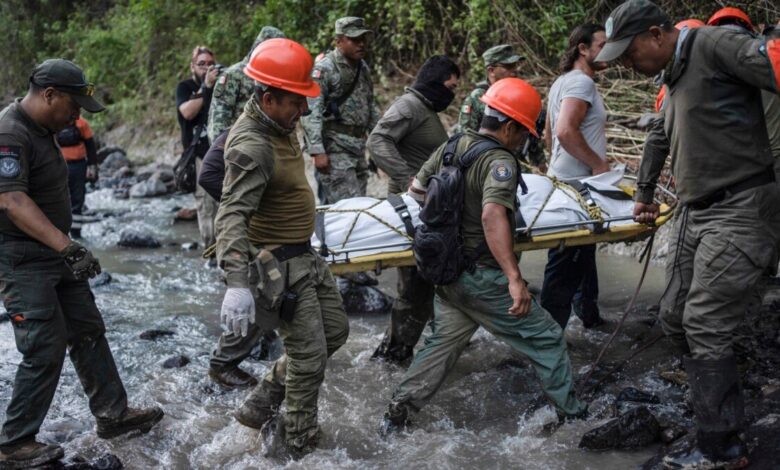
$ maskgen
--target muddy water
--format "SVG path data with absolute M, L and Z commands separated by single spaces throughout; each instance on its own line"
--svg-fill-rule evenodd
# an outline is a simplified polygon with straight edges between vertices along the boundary
M 645 461 L 655 449 L 627 452 L 591 453 L 576 448 L 582 433 L 606 420 L 613 395 L 601 395 L 592 404 L 593 416 L 586 422 L 567 423 L 551 435 L 541 427 L 555 418 L 551 407 L 538 404 L 540 389 L 531 368 L 524 359 L 483 331 L 478 332 L 440 392 L 415 419 L 414 431 L 382 440 L 376 432 L 384 408 L 403 370 L 368 360 L 389 320 L 384 316 L 352 315 L 350 341 L 330 360 L 320 399 L 320 421 L 324 436 L 320 449 L 299 462 L 285 463 L 264 457 L 266 447 L 258 432 L 239 425 L 230 414 L 242 402 L 245 392 L 221 392 L 206 379 L 209 352 L 219 333 L 218 313 L 223 291 L 217 271 L 206 268 L 197 251 L 184 251 L 180 245 L 197 239 L 196 223 L 173 223 L 175 207 L 193 205 L 191 197 L 118 201 L 108 192 L 100 191 L 87 196 L 90 208 L 114 214 L 85 228 L 84 237 L 114 281 L 94 290 L 106 323 L 110 343 L 132 403 L 160 404 L 167 414 L 162 423 L 146 436 L 103 441 L 96 437 L 85 397 L 72 367 L 67 359 L 57 394 L 39 438 L 63 444 L 67 453 L 91 457 L 107 452 L 116 453 L 128 468 L 437 468 L 475 468 L 626 469 Z M 575 371 L 582 372 L 615 324 L 615 319 L 633 291 L 641 269 L 635 260 L 623 257 L 600 255 L 601 305 L 609 324 L 596 331 L 585 331 L 576 318 L 569 327 L 568 335 Z M 10 325 L 0 324 L 0 420 L 4 417 L 18 358 Z M 665 396 L 673 391 L 656 380 L 650 370 L 656 356 L 637 360 L 616 386 L 632 385 Z M 119 249 L 115 246 L 121 230 L 131 227 L 152 230 L 164 245 L 160 250 Z M 533 285 L 540 286 L 546 252 L 525 253 L 521 268 Z M 652 265 L 639 304 L 651 304 L 662 289 L 662 269 Z M 139 340 L 138 333 L 153 328 L 173 330 L 176 335 L 152 341 Z M 181 369 L 162 369 L 164 359 L 179 354 L 187 355 L 193 362 Z M 258 377 L 266 371 L 270 363 L 246 361 L 244 366 Z M 638 340 L 628 333 L 619 337 L 618 348 L 626 351 Z M 389 271 L 380 276 L 383 288 L 392 293 L 394 274 Z

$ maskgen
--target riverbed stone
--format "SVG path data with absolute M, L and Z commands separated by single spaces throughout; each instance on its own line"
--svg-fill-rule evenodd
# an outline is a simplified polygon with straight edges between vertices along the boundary
M 177 211 L 175 217 L 175 221 L 197 221 L 197 210 L 194 208 L 182 208 Z
M 99 287 L 110 284 L 113 279 L 110 273 L 106 271 L 102 271 L 102 272 L 93 278 L 89 280 L 90 287 L 93 288 Z
M 182 355 L 176 355 L 171 357 L 170 357 L 163 362 L 162 367 L 165 369 L 179 368 L 184 367 L 192 361 L 186 356 Z
M 152 234 L 133 229 L 125 229 L 120 234 L 120 239 L 117 244 L 119 247 L 134 248 L 157 248 L 161 247 L 161 243 Z
M 654 404 L 659 404 L 661 399 L 657 396 L 647 392 L 642 391 L 633 387 L 625 387 L 619 394 L 616 400 L 618 402 L 630 402 Z
M 169 330 L 157 329 L 151 329 L 143 332 L 139 335 L 139 339 L 150 340 L 154 340 L 175 335 L 175 332 Z
M 165 183 L 159 179 L 153 177 L 135 184 L 130 188 L 129 192 L 130 198 L 140 198 L 160 196 L 167 194 L 169 190 Z
M 640 448 L 651 444 L 659 440 L 660 426 L 654 415 L 645 407 L 639 407 L 629 411 L 617 418 L 613 419 L 602 425 L 587 432 L 580 441 L 579 447 L 591 450 L 628 449 Z
M 385 294 L 380 290 L 375 287 L 356 284 L 348 280 L 339 277 L 337 282 L 343 301 L 343 305 L 347 314 L 386 314 L 391 310 L 393 302 L 393 298 Z

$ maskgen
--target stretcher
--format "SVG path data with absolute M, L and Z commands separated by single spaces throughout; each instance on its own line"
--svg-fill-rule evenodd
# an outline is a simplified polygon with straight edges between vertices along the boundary
M 524 194 L 518 187 L 518 212 L 514 249 L 516 253 L 527 251 L 605 243 L 637 241 L 649 236 L 670 219 L 673 208 L 666 204 L 661 205 L 661 215 L 653 225 L 634 223 L 631 215 L 633 188 L 624 183 L 624 167 L 619 167 L 610 172 L 578 181 L 561 181 L 541 175 L 523 175 L 529 191 Z M 385 268 L 414 266 L 415 262 L 411 249 L 413 228 L 419 224 L 419 206 L 411 197 L 403 195 L 383 200 L 368 198 L 353 198 L 317 208 L 317 228 L 311 240 L 312 244 L 327 260 L 333 273 L 338 274 L 368 271 L 379 272 Z

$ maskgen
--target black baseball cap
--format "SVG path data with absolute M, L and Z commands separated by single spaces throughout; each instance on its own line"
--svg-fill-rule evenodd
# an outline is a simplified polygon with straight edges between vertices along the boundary
M 634 36 L 649 30 L 653 26 L 659 26 L 670 22 L 669 17 L 654 3 L 648 0 L 628 0 L 613 10 L 606 22 L 605 27 L 607 42 L 596 58 L 597 62 L 610 62 L 620 57 L 629 46 Z
M 106 108 L 93 98 L 94 90 L 94 85 L 87 81 L 82 69 L 70 61 L 63 59 L 48 59 L 35 67 L 30 77 L 30 81 L 37 86 L 45 88 L 50 87 L 69 94 L 82 108 L 91 113 L 103 112 Z

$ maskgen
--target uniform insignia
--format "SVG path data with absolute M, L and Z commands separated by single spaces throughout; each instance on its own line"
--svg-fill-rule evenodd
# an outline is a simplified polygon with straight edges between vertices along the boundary
M 312 72 L 312 78 L 317 79 L 319 79 L 321 75 L 321 70 L 317 69 L 314 69 Z
M 224 74 L 220 77 L 219 82 L 222 86 L 223 85 L 225 84 L 227 79 L 227 75 L 224 75 Z
M 464 104 L 462 107 L 461 112 L 465 114 L 470 114 L 471 112 L 471 106 L 467 104 Z
M 502 182 L 508 181 L 512 178 L 513 174 L 513 170 L 509 166 L 504 163 L 499 163 L 493 167 L 491 174 L 493 178 L 497 181 Z
M 21 168 L 20 164 L 21 148 L 20 146 L 0 146 L 0 177 L 7 178 L 16 178 L 20 173 Z

